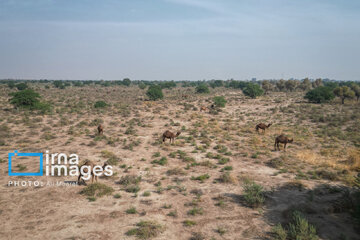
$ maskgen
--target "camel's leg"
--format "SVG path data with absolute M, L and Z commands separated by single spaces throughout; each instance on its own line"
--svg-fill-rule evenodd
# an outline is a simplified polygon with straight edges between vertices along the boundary
M 92 173 L 91 178 L 91 183 L 93 183 L 94 179 L 94 175 Z
M 276 143 L 277 145 L 276 140 L 274 146 L 274 151 L 278 150 L 276 148 Z
M 284 143 L 284 150 L 286 153 L 286 147 L 287 143 Z
M 164 136 L 163 139 L 163 144 L 165 142 L 166 138 Z
M 98 181 L 98 177 L 96 175 L 95 177 L 95 181 L 97 182 Z
M 78 185 L 80 185 L 80 182 L 81 174 L 79 174 L 78 179 Z

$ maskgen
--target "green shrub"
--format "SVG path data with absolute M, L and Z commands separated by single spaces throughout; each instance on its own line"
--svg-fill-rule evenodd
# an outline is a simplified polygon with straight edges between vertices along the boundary
M 291 240 L 316 240 L 319 238 L 316 234 L 316 230 L 314 226 L 308 223 L 307 219 L 300 213 L 300 212 L 296 211 L 293 214 L 293 221 L 289 225 L 288 235 Z
M 193 180 L 197 180 L 201 182 L 204 182 L 205 180 L 210 178 L 211 177 L 207 174 L 203 174 L 205 175 L 202 175 L 195 177 L 194 176 L 190 179 Z
M 127 215 L 128 214 L 136 214 L 137 212 L 136 208 L 134 207 L 132 207 L 126 210 Z
M 89 197 L 101 197 L 107 195 L 111 195 L 114 191 L 114 189 L 104 184 L 98 183 L 94 183 L 85 187 L 80 193 L 85 195 Z
M 272 233 L 274 237 L 273 239 L 276 240 L 286 240 L 287 236 L 287 231 L 283 228 L 281 224 L 277 224 L 276 226 L 272 228 Z
M 142 221 L 136 224 L 137 228 L 132 229 L 126 232 L 126 235 L 131 236 L 135 236 L 140 239 L 148 239 L 156 237 L 165 230 L 165 228 L 156 222 L 152 221 Z
M 208 86 L 204 83 L 199 84 L 196 88 L 196 93 L 208 93 L 210 92 Z
M 215 106 L 220 107 L 225 107 L 226 102 L 227 103 L 226 99 L 222 96 L 215 96 L 213 100 L 214 100 L 214 102 Z
M 138 84 L 138 87 L 141 89 L 145 89 L 147 87 L 145 83 L 142 82 Z
M 247 96 L 252 97 L 250 98 L 255 98 L 259 96 L 263 95 L 264 91 L 258 84 L 250 83 L 243 89 L 243 93 Z
M 263 204 L 265 200 L 264 197 L 264 193 L 263 188 L 262 186 L 255 183 L 256 182 L 249 181 L 251 182 L 246 182 L 244 185 L 244 189 L 243 196 L 246 203 L 248 205 L 251 207 L 257 207 Z
M 108 106 L 108 104 L 104 101 L 97 101 L 94 105 L 95 108 L 104 108 Z
M 20 83 L 16 85 L 16 88 L 21 91 L 22 90 L 24 90 L 28 88 L 28 85 L 25 83 Z
M 15 83 L 11 81 L 9 82 L 7 83 L 9 84 L 7 84 L 10 89 L 13 89 L 15 87 Z
M 196 222 L 194 221 L 188 220 L 184 220 L 183 223 L 184 226 L 188 227 L 196 225 Z
M 150 100 L 155 101 L 159 99 L 163 99 L 163 95 L 162 88 L 160 86 L 156 85 L 151 85 L 148 89 L 146 93 L 146 94 L 149 98 Z
M 328 87 L 321 86 L 307 92 L 304 98 L 307 99 L 311 102 L 316 103 L 322 103 L 330 101 L 333 99 L 334 99 L 335 95 L 333 93 L 332 89 Z

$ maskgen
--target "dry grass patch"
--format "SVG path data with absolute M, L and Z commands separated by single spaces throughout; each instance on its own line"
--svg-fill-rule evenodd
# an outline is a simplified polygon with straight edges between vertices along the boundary
M 131 236 L 135 236 L 139 239 L 148 239 L 156 237 L 165 230 L 165 227 L 161 225 L 154 221 L 141 221 L 135 225 L 138 226 L 126 232 L 126 235 Z

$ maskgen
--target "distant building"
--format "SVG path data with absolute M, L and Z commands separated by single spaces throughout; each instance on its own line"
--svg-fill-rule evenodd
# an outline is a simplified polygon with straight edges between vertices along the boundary
M 256 78 L 252 78 L 251 81 L 256 81 L 258 79 Z

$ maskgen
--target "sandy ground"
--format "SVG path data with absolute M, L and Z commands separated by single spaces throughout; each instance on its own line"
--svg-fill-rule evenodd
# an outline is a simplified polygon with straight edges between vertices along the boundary
M 330 192 L 328 185 L 346 187 L 343 183 L 335 181 L 303 179 L 297 181 L 296 174 L 289 172 L 279 173 L 278 169 L 268 166 L 267 162 L 272 159 L 282 157 L 290 159 L 303 150 L 306 143 L 296 141 L 289 145 L 287 152 L 273 152 L 274 137 L 282 132 L 294 134 L 289 126 L 294 126 L 287 115 L 272 115 L 272 109 L 296 103 L 297 99 L 284 96 L 280 99 L 269 96 L 254 100 L 245 98 L 239 91 L 226 91 L 227 105 L 217 116 L 191 109 L 185 111 L 182 103 L 190 103 L 197 107 L 209 104 L 206 97 L 191 96 L 191 99 L 179 100 L 172 95 L 166 100 L 154 103 L 137 100 L 130 106 L 128 115 L 113 105 L 110 109 L 100 112 L 85 107 L 81 113 L 61 112 L 43 116 L 29 116 L 30 122 L 24 123 L 24 113 L 9 111 L 6 97 L 2 98 L 1 123 L 6 124 L 10 132 L 5 145 L 0 147 L 2 161 L 0 165 L 0 239 L 136 239 L 125 234 L 141 220 L 155 220 L 166 229 L 154 239 L 189 239 L 194 232 L 199 232 L 207 239 L 271 239 L 270 229 L 280 222 L 285 223 L 288 219 L 287 213 L 291 208 L 303 210 L 311 223 L 316 226 L 321 239 L 338 239 L 342 233 L 350 239 L 360 239 L 360 235 L 355 230 L 351 216 L 347 211 L 333 211 L 333 205 L 341 196 L 343 192 Z M 7 175 L 7 153 L 16 150 L 23 152 L 48 150 L 52 153 L 78 154 L 81 161 L 88 159 L 102 165 L 106 160 L 102 154 L 103 149 L 113 153 L 121 160 L 114 168 L 115 176 L 97 180 L 115 189 L 113 194 L 99 198 L 92 202 L 80 193 L 84 186 L 64 186 L 65 182 L 76 181 L 76 177 L 53 177 L 49 176 L 35 177 L 11 177 Z M 266 201 L 262 207 L 252 208 L 243 203 L 242 195 L 244 179 L 250 179 L 263 186 L 266 191 Z M 74 99 L 86 102 L 88 91 L 92 91 L 110 102 L 118 101 L 115 97 L 125 92 L 91 89 L 76 97 L 72 91 L 61 97 L 57 96 L 56 106 L 67 106 L 67 110 L 71 110 Z M 126 192 L 117 181 L 125 175 L 141 176 L 140 191 L 136 194 Z M 230 161 L 224 165 L 218 164 L 218 160 L 206 158 L 206 152 L 216 153 L 214 147 L 219 144 L 226 146 L 231 153 L 228 157 Z M 169 157 L 170 152 L 183 151 L 198 162 L 209 161 L 214 167 L 197 165 L 187 168 L 188 163 L 177 157 Z M 174 144 L 161 144 L 161 133 L 168 129 L 174 132 L 184 128 Z M 221 169 L 225 166 L 232 166 L 233 183 L 222 183 L 217 180 L 222 174 Z M 95 119 L 103 119 L 104 138 L 96 141 L 96 125 L 89 124 Z M 8 181 L 42 181 L 45 186 L 8 186 Z M 274 123 L 264 134 L 256 134 L 254 127 L 259 122 Z M 36 169 L 37 165 L 29 159 L 17 159 L 13 166 L 19 164 L 26 165 L 26 171 Z M 157 151 L 169 161 L 164 166 L 152 164 Z M 203 208 L 203 214 L 192 216 L 187 212 L 194 207 L 188 205 L 195 200 L 198 208 Z M 176 167 L 184 169 L 185 175 L 167 175 L 167 171 Z M 196 150 L 196 146 L 204 146 L 202 135 L 206 134 L 210 144 L 204 151 Z M 191 177 L 209 173 L 210 178 L 202 182 L 191 180 Z M 135 134 L 125 134 L 131 119 L 135 120 Z M 183 221 L 188 219 L 194 221 L 197 225 L 189 227 L 184 226 Z M 140 140 L 132 149 L 123 149 L 129 142 Z M 137 214 L 127 214 L 126 209 L 136 207 Z M 72 95 L 73 99 L 69 102 L 58 100 Z M 171 211 L 177 211 L 177 216 L 167 216 Z M 52 92 L 43 92 L 48 100 Z M 226 229 L 221 236 L 216 229 Z M 220 197 L 223 201 L 223 206 L 217 206 Z M 142 196 L 145 191 L 150 191 L 150 196 Z M 47 182 L 62 185 L 46 186 Z M 159 192 L 159 181 L 164 191 Z M 309 195 L 316 191 L 310 202 Z M 113 198 L 118 193 L 122 198 Z M 201 193 L 199 199 L 194 192 Z M 83 127 L 78 125 L 85 120 Z M 165 203 L 172 207 L 164 208 Z

